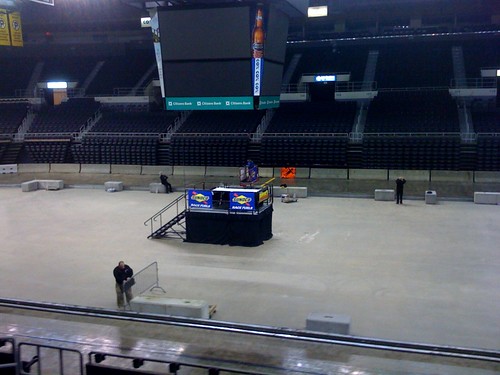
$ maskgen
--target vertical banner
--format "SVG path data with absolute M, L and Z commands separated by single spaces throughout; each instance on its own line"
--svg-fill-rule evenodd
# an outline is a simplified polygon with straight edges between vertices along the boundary
M 253 96 L 260 96 L 261 92 L 264 58 L 265 34 L 263 12 L 262 5 L 259 4 L 256 10 L 255 21 L 252 33 L 252 76 Z
M 158 70 L 162 97 L 165 98 L 164 74 L 163 71 L 163 63 L 161 50 L 160 35 L 158 12 L 157 10 L 154 10 L 154 14 L 151 17 L 150 24 L 152 32 L 153 37 L 153 41 L 156 59 Z
M 7 11 L 4 9 L 0 9 L 0 46 L 10 46 L 11 44 L 10 37 L 9 24 L 8 20 Z
M 21 14 L 18 12 L 13 12 L 8 15 L 9 19 L 11 40 L 11 45 L 14 46 L 19 47 L 23 47 L 23 40 L 21 20 Z

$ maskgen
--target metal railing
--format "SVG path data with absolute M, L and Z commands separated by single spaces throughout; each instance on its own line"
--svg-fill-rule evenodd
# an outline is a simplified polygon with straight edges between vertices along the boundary
M 65 362 L 67 370 L 69 360 L 66 358 L 71 354 L 78 359 L 75 361 L 71 361 L 71 371 L 65 374 L 76 375 L 78 370 L 80 375 L 84 375 L 83 368 L 83 355 L 77 350 L 48 345 L 44 345 L 28 343 L 23 343 L 18 344 L 18 351 L 19 355 L 18 364 L 19 375 L 26 375 L 34 373 L 38 375 L 45 373 L 64 375 L 65 373 Z M 57 369 L 53 367 L 53 356 L 41 355 L 45 352 L 50 352 L 54 350 L 57 354 Z M 42 366 L 45 364 L 48 368 L 50 365 L 50 369 L 46 371 L 42 371 Z M 35 354 L 30 353 L 26 353 L 26 351 L 31 351 L 26 348 L 32 348 L 31 353 L 34 349 Z M 23 360 L 27 355 L 30 359 L 27 361 Z M 37 372 L 32 372 L 34 366 Z M 44 361 L 44 356 L 48 357 L 46 361 Z M 77 369 L 75 372 L 75 365 Z
M 285 85 L 282 85 L 281 88 L 281 93 L 307 93 L 308 91 L 308 85 L 306 84 L 289 84 Z
M 497 79 L 492 77 L 485 77 L 481 78 L 477 78 L 457 79 L 452 79 L 450 87 L 456 89 L 460 88 L 465 89 L 482 88 L 480 89 L 489 88 L 497 88 Z
M 134 274 L 132 279 L 130 279 L 125 282 L 124 289 L 127 290 L 133 285 L 134 289 L 134 294 L 142 294 L 146 292 L 151 291 L 155 289 L 159 289 L 165 293 L 165 291 L 159 284 L 158 263 L 155 261 Z
M 164 220 L 163 215 L 168 211 L 175 207 L 175 213 L 174 217 L 179 215 L 183 211 L 185 211 L 186 207 L 186 198 L 185 194 L 181 194 L 181 195 L 162 209 L 156 213 L 144 222 L 145 227 L 146 226 L 150 225 L 151 233 L 152 234 L 158 229 L 164 226 Z M 165 224 L 172 218 L 171 214 L 169 218 L 165 223 Z M 158 223 L 158 228 L 155 229 L 155 223 Z
M 357 81 L 355 82 L 336 82 L 335 88 L 336 92 L 350 92 L 371 91 L 377 91 L 377 81 L 371 81 L 367 82 L 361 81 Z
M 143 313 L 139 314 L 135 312 L 50 303 L 18 300 L 14 299 L 0 298 L 0 306 L 44 312 L 60 313 L 88 317 L 123 320 L 129 322 L 153 323 L 223 332 L 227 333 L 242 334 L 278 339 L 354 347 L 392 352 L 428 355 L 432 357 L 447 357 L 490 362 L 495 366 L 500 362 L 500 351 L 492 349 L 468 348 L 464 347 L 419 343 L 404 341 L 381 339 L 359 336 L 345 335 L 288 328 L 212 320 Z

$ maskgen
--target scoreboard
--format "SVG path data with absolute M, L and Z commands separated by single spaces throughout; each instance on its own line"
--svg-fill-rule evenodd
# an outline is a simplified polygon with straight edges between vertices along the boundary
M 279 106 L 279 102 L 288 30 L 288 17 L 270 3 L 250 3 L 225 4 L 217 6 L 190 6 L 158 8 L 159 37 L 161 64 L 166 110 L 246 110 L 270 108 Z

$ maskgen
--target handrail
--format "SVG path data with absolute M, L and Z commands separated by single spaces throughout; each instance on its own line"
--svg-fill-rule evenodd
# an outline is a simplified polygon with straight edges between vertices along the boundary
M 83 306 L 30 301 L 8 298 L 0 298 L 0 306 L 44 312 L 62 313 L 71 315 L 160 324 L 233 333 L 246 334 L 280 339 L 348 346 L 361 348 L 437 356 L 496 362 L 500 362 L 500 351 L 495 350 L 438 345 L 382 339 L 359 336 L 332 334 L 280 327 L 276 327 L 252 324 L 211 320 L 144 313 L 139 314 L 135 312 Z
M 162 220 L 162 214 L 174 206 L 178 207 L 177 208 L 177 215 L 179 214 L 179 210 L 178 206 L 180 201 L 185 200 L 185 194 L 183 193 L 177 198 L 162 209 L 156 213 L 144 222 L 144 226 L 147 226 L 149 222 L 151 229 L 151 234 L 154 232 L 153 227 L 153 223 L 157 221 L 158 218 L 160 218 L 160 227 L 163 225 Z

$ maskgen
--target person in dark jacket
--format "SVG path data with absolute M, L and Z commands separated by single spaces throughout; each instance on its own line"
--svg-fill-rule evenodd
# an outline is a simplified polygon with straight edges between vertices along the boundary
M 396 179 L 396 203 L 398 204 L 402 204 L 403 202 L 403 195 L 404 185 L 406 182 L 406 180 L 402 177 L 398 177 L 400 178 Z
M 172 186 L 168 181 L 168 177 L 162 173 L 160 173 L 160 180 L 162 184 L 166 187 L 166 192 L 167 194 L 171 192 L 173 192 Z
M 124 297 L 124 293 L 126 298 L 127 304 L 130 304 L 130 302 L 133 297 L 131 288 L 131 284 L 134 280 L 130 280 L 133 275 L 133 271 L 131 267 L 124 263 L 124 261 L 120 261 L 113 271 L 113 274 L 116 282 L 115 287 L 117 298 L 117 304 L 118 308 L 125 308 Z

